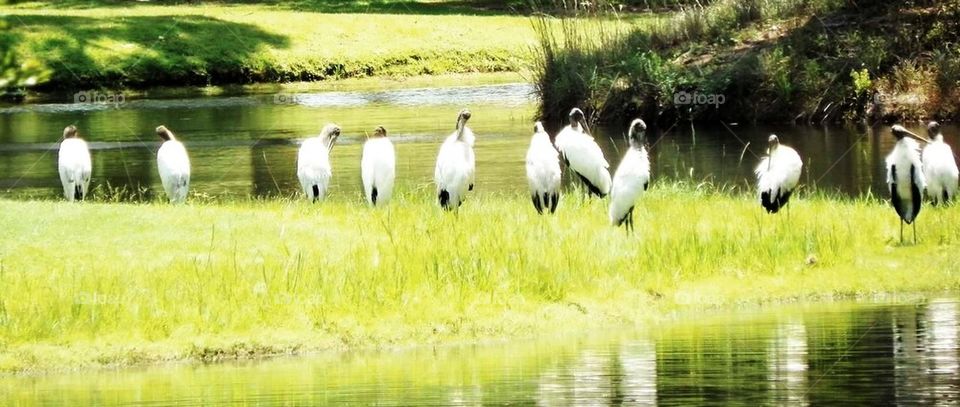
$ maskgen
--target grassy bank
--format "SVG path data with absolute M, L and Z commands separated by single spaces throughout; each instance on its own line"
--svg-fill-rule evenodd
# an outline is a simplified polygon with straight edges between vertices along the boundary
M 0 13 L 9 28 L 6 34 L 16 45 L 13 49 L 24 59 L 35 59 L 53 71 L 49 81 L 39 89 L 87 89 L 93 87 L 139 87 L 159 85 L 198 85 L 236 83 L 303 81 L 374 76 L 402 76 L 449 73 L 517 71 L 528 61 L 534 37 L 527 17 L 504 14 L 460 15 L 470 10 L 449 10 L 449 14 L 430 15 L 383 13 L 362 14 L 303 11 L 272 4 L 227 4 L 153 5 L 130 2 L 84 6 L 40 2 L 0 6 Z
M 537 217 L 525 196 L 486 195 L 469 200 L 458 215 L 441 213 L 422 189 L 408 189 L 388 211 L 362 208 L 358 199 L 343 198 L 318 205 L 283 201 L 192 204 L 186 206 L 0 201 L 0 294 L 0 370 L 8 372 L 42 371 L 180 360 L 214 360 L 345 348 L 482 340 L 602 326 L 621 326 L 662 318 L 674 310 L 838 296 L 958 289 L 957 249 L 960 244 L 960 213 L 952 208 L 924 209 L 920 216 L 920 244 L 903 246 L 897 244 L 898 222 L 893 210 L 880 201 L 801 196 L 785 215 L 767 216 L 751 198 L 709 188 L 681 184 L 656 187 L 638 208 L 637 233 L 632 236 L 606 225 L 603 203 L 565 196 L 555 217 Z
M 598 46 L 583 43 L 583 30 L 571 21 L 560 36 L 553 30 L 542 30 L 537 80 L 543 97 L 543 114 L 548 118 L 564 113 L 573 104 L 586 105 L 602 122 L 622 121 L 637 114 L 664 122 L 686 119 L 698 120 L 830 122 L 860 120 L 870 121 L 929 118 L 960 119 L 960 3 L 931 0 L 908 2 L 860 2 L 840 0 L 717 0 L 704 7 L 693 7 L 655 23 L 639 25 L 627 36 L 609 38 Z M 720 104 L 707 100 L 690 103 L 692 95 L 722 95 Z
M 116 89 L 166 85 L 185 86 L 306 81 L 367 77 L 404 76 L 483 72 L 520 72 L 531 65 L 536 38 L 528 16 L 508 8 L 490 8 L 483 2 L 405 1 L 374 2 L 361 7 L 358 2 L 234 2 L 214 3 L 76 1 L 72 2 L 22 2 L 0 7 L 0 22 L 9 29 L 0 32 L 0 43 L 9 43 L 18 59 L 34 61 L 50 70 L 49 80 L 36 89 L 72 91 L 101 87 Z M 619 25 L 624 23 L 600 18 L 607 25 Z

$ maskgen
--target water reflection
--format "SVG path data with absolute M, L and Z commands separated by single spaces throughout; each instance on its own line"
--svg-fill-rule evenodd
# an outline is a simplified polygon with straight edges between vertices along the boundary
M 193 167 L 192 192 L 199 194 L 240 197 L 290 196 L 296 193 L 295 155 L 298 141 L 315 134 L 324 123 L 335 120 L 345 131 L 332 155 L 334 174 L 331 197 L 359 199 L 359 154 L 365 135 L 378 125 L 386 125 L 397 145 L 399 182 L 413 187 L 429 185 L 438 145 L 453 128 L 457 110 L 468 105 L 475 116 L 471 121 L 477 136 L 478 193 L 524 191 L 524 159 L 536 106 L 530 84 L 440 88 L 159 100 L 131 100 L 120 106 L 69 104 L 26 105 L 0 108 L 0 196 L 57 198 L 56 146 L 64 125 L 75 124 L 92 144 L 94 164 L 93 185 L 145 189 L 148 197 L 160 189 L 155 167 L 155 152 L 159 143 L 152 129 L 164 123 L 179 135 L 191 154 Z M 753 169 L 765 149 L 767 136 L 772 132 L 801 153 L 805 164 L 801 182 L 802 188 L 835 191 L 858 195 L 870 192 L 885 194 L 883 158 L 895 143 L 887 128 L 774 125 L 757 126 L 710 123 L 696 126 L 681 124 L 653 131 L 650 137 L 654 182 L 691 178 L 748 188 L 753 182 Z M 614 168 L 626 147 L 625 128 L 598 127 L 594 133 Z M 943 126 L 948 143 L 960 143 L 960 126 Z
M 770 394 L 775 397 L 769 401 L 774 404 L 787 405 L 809 405 L 806 395 L 808 386 L 807 377 L 807 340 L 805 328 L 801 321 L 796 320 L 783 323 L 777 327 L 775 335 L 770 341 L 768 349 L 768 380 L 770 387 Z
M 534 404 L 547 406 L 748 404 L 753 405 L 921 404 L 952 405 L 958 401 L 958 304 L 951 299 L 922 304 L 900 305 L 839 305 L 809 310 L 801 309 L 680 322 L 629 335 L 542 339 L 497 345 L 415 349 L 406 351 L 333 354 L 307 358 L 201 366 L 174 366 L 132 371 L 114 371 L 58 376 L 0 378 L 0 405 L 147 404 L 211 405 L 235 403 L 264 405 L 319 404 L 435 405 Z

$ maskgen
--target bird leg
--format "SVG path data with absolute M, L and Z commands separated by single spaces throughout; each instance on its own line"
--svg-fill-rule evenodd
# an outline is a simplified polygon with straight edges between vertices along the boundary
M 915 246 L 917 243 L 916 223 L 917 222 L 915 222 L 912 224 L 913 228 L 913 242 Z
M 904 241 L 903 236 L 903 221 L 901 218 L 900 227 L 900 241 L 902 245 Z

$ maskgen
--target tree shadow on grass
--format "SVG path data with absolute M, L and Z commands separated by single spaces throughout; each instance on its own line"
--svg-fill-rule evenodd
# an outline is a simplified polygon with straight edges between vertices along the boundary
M 502 15 L 529 14 L 531 9 L 529 0 L 453 0 L 428 2 L 413 0 L 265 0 L 258 1 L 250 0 L 225 0 L 211 3 L 226 5 L 246 4 L 272 7 L 282 10 L 302 11 L 324 13 L 359 13 L 434 15 Z M 199 1 L 168 0 L 138 1 L 128 0 L 62 0 L 48 2 L 30 3 L 30 7 L 39 6 L 44 8 L 67 9 L 118 8 L 158 5 L 163 6 L 189 6 L 199 4 Z M 26 2 L 12 2 L 13 4 Z
M 148 85 L 201 85 L 225 83 L 242 83 L 259 81 L 272 76 L 264 55 L 266 49 L 289 47 L 288 37 L 264 31 L 253 25 L 229 22 L 203 16 L 137 16 L 108 19 L 67 16 L 35 15 L 9 15 L 1 18 L 12 30 L 6 34 L 20 49 L 20 53 L 29 53 L 54 71 L 50 82 L 40 90 L 73 91 L 98 87 L 142 87 Z M 111 59 L 96 55 L 106 49 L 118 49 L 126 52 L 102 52 Z

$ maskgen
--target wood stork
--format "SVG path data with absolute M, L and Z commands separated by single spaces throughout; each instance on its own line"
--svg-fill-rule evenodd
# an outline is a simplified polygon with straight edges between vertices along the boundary
M 171 203 L 181 203 L 185 201 L 189 188 L 191 172 L 189 157 L 185 148 L 181 142 L 177 140 L 174 134 L 162 125 L 156 128 L 156 133 L 163 141 L 157 153 L 157 163 L 162 185 Z
M 912 139 L 928 142 L 928 140 L 909 131 L 900 125 L 893 125 L 891 130 L 897 142 L 892 151 L 886 158 L 887 182 L 891 196 L 891 202 L 901 220 L 900 236 L 903 242 L 903 223 L 914 225 L 914 242 L 916 242 L 916 227 L 914 223 L 920 211 L 922 202 L 922 192 L 927 188 L 918 144 Z
M 625 225 L 628 231 L 633 230 L 633 213 L 635 202 L 648 189 L 650 178 L 650 163 L 645 141 L 646 124 L 638 118 L 631 122 L 628 132 L 629 147 L 617 168 L 613 180 L 610 195 L 609 217 L 611 224 L 616 226 Z
M 562 129 L 556 137 L 555 143 L 569 169 L 574 172 L 585 185 L 590 193 L 602 198 L 609 193 L 611 186 L 611 178 L 608 170 L 609 166 L 599 146 L 590 134 L 583 112 L 578 108 L 573 108 L 569 115 L 569 124 Z
M 437 188 L 437 194 L 440 206 L 447 210 L 458 209 L 464 200 L 466 192 L 472 188 L 475 172 L 475 158 L 473 147 L 475 138 L 472 132 L 466 125 L 471 116 L 470 110 L 464 109 L 459 112 L 455 131 L 447 137 L 440 149 L 437 159 L 434 178 Z
M 768 213 L 776 213 L 787 204 L 800 179 L 802 167 L 802 161 L 800 156 L 793 148 L 780 144 L 778 137 L 771 134 L 768 139 L 768 147 L 767 156 L 763 157 L 755 170 L 757 178 L 760 203 Z
M 395 148 L 387 136 L 387 132 L 383 126 L 378 126 L 374 131 L 374 135 L 365 142 L 361 160 L 361 175 L 365 196 L 369 204 L 374 206 L 387 204 L 391 199 L 395 178 Z
M 63 189 L 64 197 L 69 201 L 83 200 L 87 196 L 92 170 L 92 162 L 90 153 L 86 142 L 80 138 L 76 126 L 70 125 L 63 130 L 63 139 L 59 147 L 58 160 L 58 170 Z
M 932 140 L 923 150 L 922 155 L 923 170 L 927 186 L 926 192 L 933 205 L 940 203 L 947 203 L 956 196 L 960 174 L 951 147 L 944 142 L 939 123 L 932 121 L 927 126 L 928 137 Z
M 544 209 L 548 209 L 550 213 L 554 213 L 558 204 L 561 180 L 561 170 L 559 162 L 559 153 L 555 148 L 540 121 L 534 123 L 534 131 L 526 157 L 526 173 L 533 204 L 538 213 L 542 214 Z
M 297 174 L 306 198 L 312 202 L 324 200 L 332 175 L 332 169 L 330 159 L 330 153 L 341 132 L 340 127 L 331 123 L 325 125 L 318 136 L 305 139 L 299 150 L 297 164 Z

